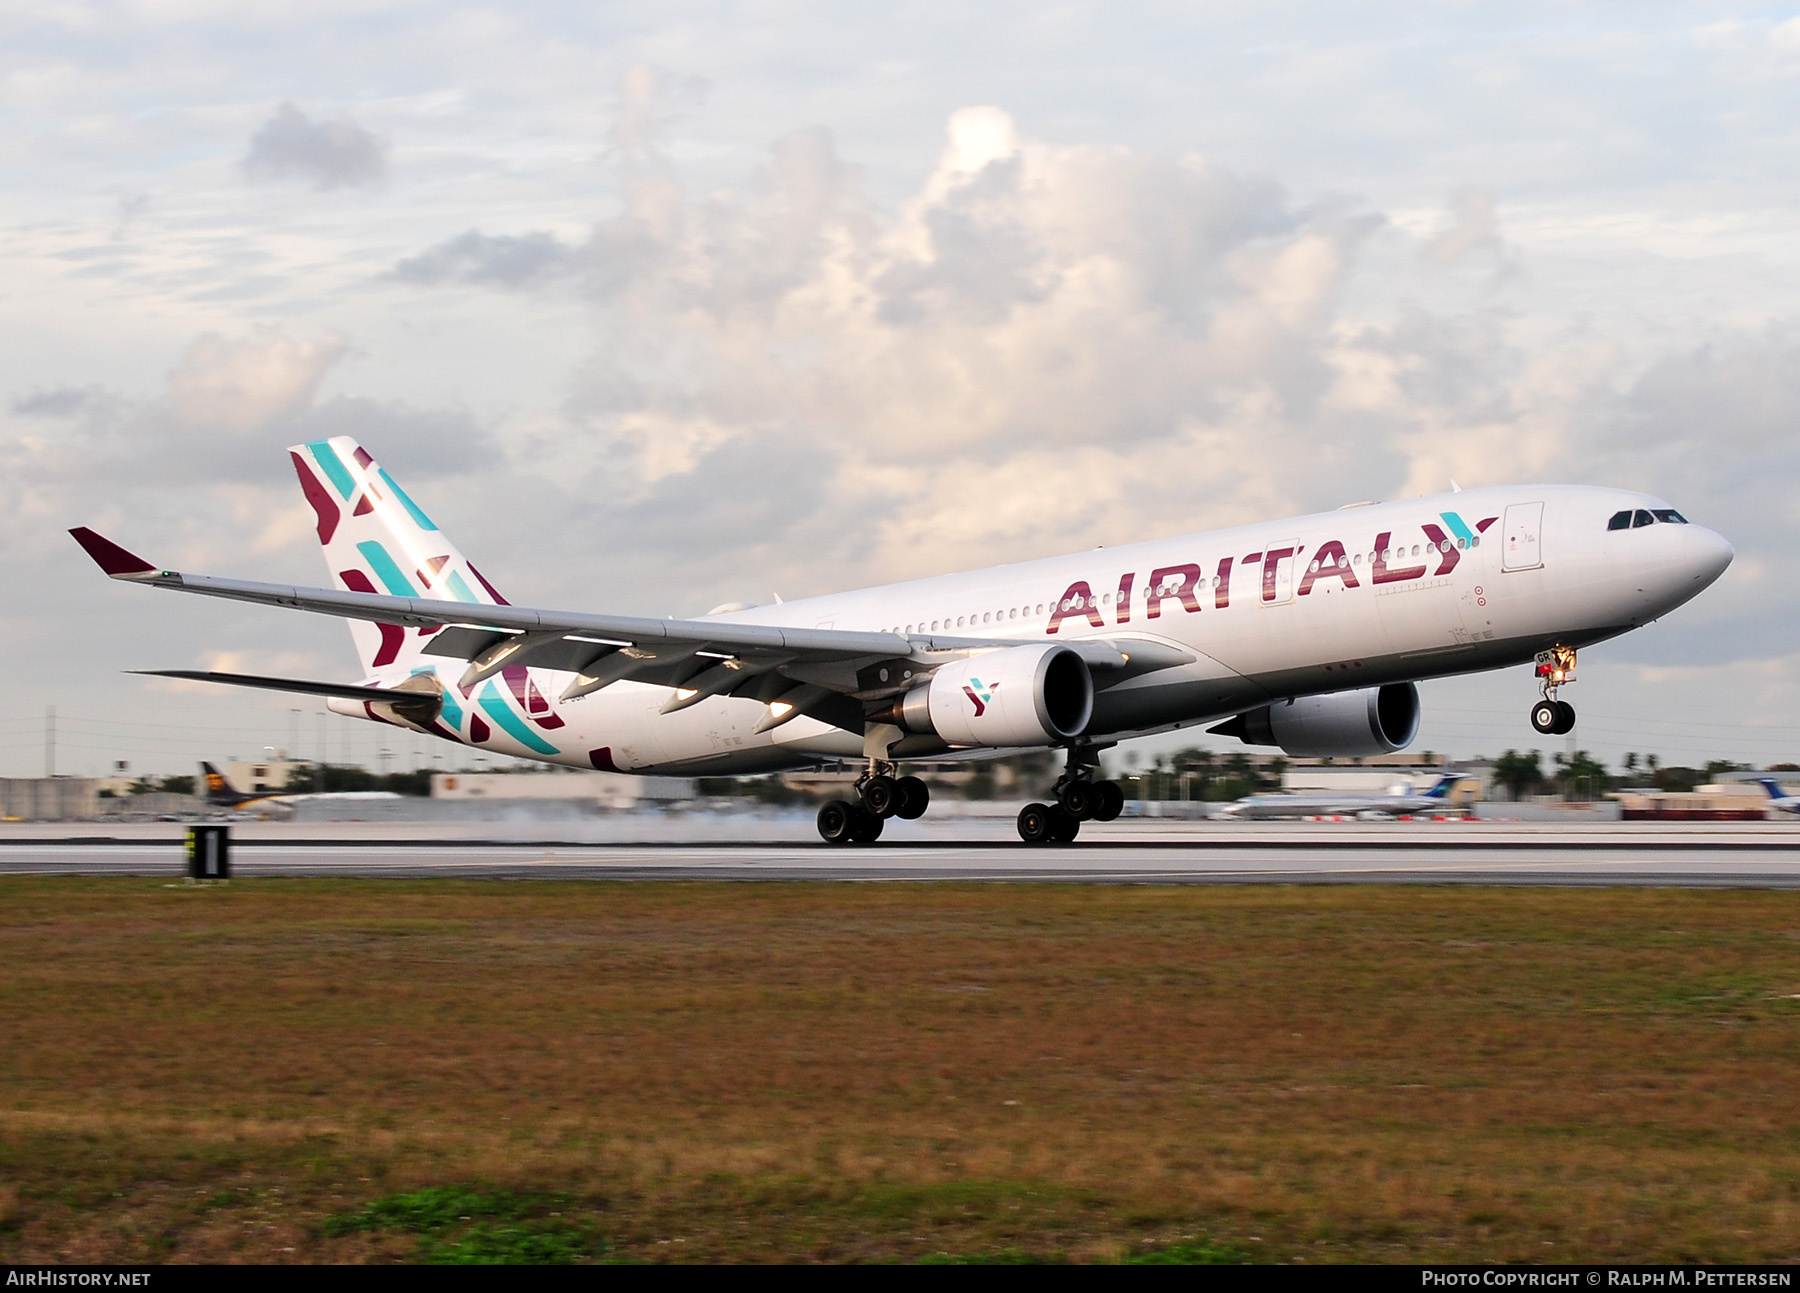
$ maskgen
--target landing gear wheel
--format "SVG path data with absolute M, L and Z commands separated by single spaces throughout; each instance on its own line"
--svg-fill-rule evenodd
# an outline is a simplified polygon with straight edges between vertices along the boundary
M 831 800 L 820 808 L 817 818 L 817 827 L 822 838 L 827 844 L 840 845 L 850 843 L 852 838 L 851 833 L 854 816 L 858 810 L 845 800 Z
M 863 808 L 877 819 L 889 817 L 897 811 L 899 800 L 897 784 L 894 778 L 884 775 L 874 775 L 863 781 L 860 793 Z
M 1079 780 L 1072 780 L 1063 784 L 1057 791 L 1058 806 L 1077 822 L 1093 816 L 1098 803 L 1095 786 L 1091 783 Z
M 884 820 L 865 809 L 852 808 L 849 835 L 852 842 L 859 844 L 869 844 L 875 842 L 883 832 Z
M 1563 703 L 1546 699 L 1536 703 L 1531 712 L 1531 724 L 1538 733 L 1545 735 L 1556 735 L 1562 719 L 1561 711 Z
M 1092 812 L 1093 819 L 1100 822 L 1109 822 L 1116 819 L 1122 812 L 1124 804 L 1124 797 L 1122 789 L 1116 782 L 1104 781 L 1095 784 L 1093 788 L 1096 804 Z
M 1049 838 L 1054 843 L 1069 843 L 1075 840 L 1079 832 L 1080 820 L 1058 804 L 1049 810 Z
M 924 815 L 929 805 L 930 793 L 928 785 L 921 779 L 915 776 L 905 776 L 894 782 L 898 793 L 894 815 L 906 820 L 915 820 Z
M 1557 701 L 1553 703 L 1558 712 L 1557 722 L 1551 734 L 1560 735 L 1566 735 L 1574 729 L 1576 722 L 1576 714 L 1572 705 L 1567 702 Z
M 1018 833 L 1023 842 L 1034 845 L 1046 843 L 1050 838 L 1050 822 L 1052 809 L 1041 803 L 1029 803 L 1018 813 L 1017 824 Z

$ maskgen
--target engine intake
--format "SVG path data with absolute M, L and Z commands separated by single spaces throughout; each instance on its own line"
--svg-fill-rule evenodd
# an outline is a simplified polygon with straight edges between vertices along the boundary
M 1086 729 L 1093 712 L 1094 688 L 1088 666 L 1079 654 L 1065 646 L 1013 647 L 940 666 L 927 683 L 910 691 L 886 716 L 910 733 L 935 734 L 953 746 L 1006 747 L 1051 745 L 1077 738 Z
M 1213 734 L 1234 736 L 1248 744 L 1278 746 L 1288 755 L 1298 757 L 1352 757 L 1392 753 L 1409 745 L 1417 734 L 1421 712 L 1416 686 L 1410 682 L 1352 691 L 1290 699 L 1241 714 L 1209 730 Z

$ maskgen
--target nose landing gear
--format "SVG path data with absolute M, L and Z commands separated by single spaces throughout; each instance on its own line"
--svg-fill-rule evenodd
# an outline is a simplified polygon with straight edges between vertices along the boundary
M 1054 804 L 1030 803 L 1021 810 L 1016 824 L 1021 838 L 1027 844 L 1068 843 L 1075 839 L 1084 820 L 1111 821 L 1120 816 L 1124 803 L 1123 792 L 1116 782 L 1094 779 L 1099 766 L 1098 749 L 1093 746 L 1073 746 L 1069 748 L 1067 765 L 1053 788 Z
M 1576 650 L 1559 644 L 1536 656 L 1536 675 L 1541 681 L 1543 697 L 1531 710 L 1531 723 L 1536 731 L 1545 735 L 1563 735 L 1573 730 L 1577 718 L 1573 706 L 1556 698 L 1559 687 L 1575 680 Z

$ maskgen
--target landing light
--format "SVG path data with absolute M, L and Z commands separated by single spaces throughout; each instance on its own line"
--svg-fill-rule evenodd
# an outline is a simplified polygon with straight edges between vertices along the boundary
M 793 710 L 794 706 L 786 702 L 776 701 L 769 705 L 770 714 L 774 717 L 779 718 L 784 717 Z

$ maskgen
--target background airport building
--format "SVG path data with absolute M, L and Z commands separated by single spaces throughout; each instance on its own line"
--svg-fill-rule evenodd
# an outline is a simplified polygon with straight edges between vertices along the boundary
M 846 769 L 807 771 L 754 779 L 702 779 L 575 771 L 462 771 L 431 774 L 428 795 L 307 797 L 314 780 L 314 764 L 274 756 L 263 760 L 232 760 L 222 766 L 233 786 L 242 792 L 297 796 L 294 801 L 246 805 L 230 815 L 302 822 L 553 820 L 631 812 L 804 810 L 827 798 L 848 795 L 856 773 Z M 1445 801 L 1451 811 L 1497 818 L 1584 816 L 1629 820 L 1761 820 L 1769 798 L 1752 771 L 1726 773 L 1690 792 L 1671 793 L 1648 787 L 1619 786 L 1589 801 L 1566 803 L 1555 793 L 1509 801 L 1490 761 L 1424 761 L 1402 755 L 1348 762 L 1256 755 L 1249 762 L 1283 792 L 1380 796 L 1425 791 L 1448 773 L 1460 779 Z M 219 812 L 197 795 L 144 788 L 146 783 L 122 776 L 107 777 L 0 778 L 0 819 L 17 822 L 188 819 Z M 945 816 L 1011 813 L 1041 790 L 1042 768 L 1003 762 L 948 762 L 915 768 L 934 785 L 936 806 Z M 1202 801 L 1191 778 L 1164 771 L 1130 778 L 1137 796 L 1127 807 L 1128 816 L 1205 817 L 1225 806 L 1221 800 Z

